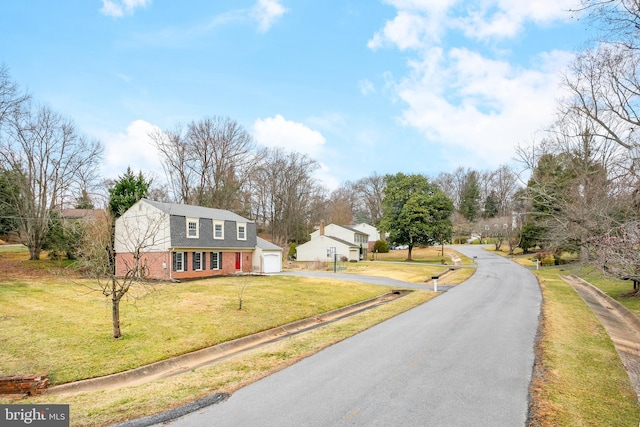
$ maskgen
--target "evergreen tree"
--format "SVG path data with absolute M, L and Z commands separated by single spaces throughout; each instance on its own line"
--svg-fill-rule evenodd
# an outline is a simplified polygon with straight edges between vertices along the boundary
M 131 168 L 127 168 L 126 173 L 118 178 L 109 192 L 110 197 L 109 202 L 109 209 L 114 218 L 118 218 L 120 216 L 140 199 L 147 197 L 149 189 L 152 183 L 152 179 L 147 179 L 140 171 L 137 176 L 132 172 Z
M 478 182 L 478 175 L 476 171 L 470 171 L 465 178 L 463 185 L 460 204 L 460 213 L 468 220 L 472 222 L 477 218 L 479 209 L 480 197 L 480 190 Z
M 494 218 L 498 215 L 499 209 L 498 210 L 499 201 L 495 191 L 493 189 L 487 197 L 485 201 L 483 216 L 486 218 Z

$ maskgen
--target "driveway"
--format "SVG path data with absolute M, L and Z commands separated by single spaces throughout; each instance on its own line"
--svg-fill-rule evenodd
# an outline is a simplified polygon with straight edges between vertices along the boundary
M 286 369 L 239 390 L 227 400 L 165 424 L 174 427 L 201 426 L 499 426 L 523 426 L 527 423 L 529 385 L 534 361 L 534 347 L 541 304 L 541 294 L 536 280 L 530 272 L 512 262 L 473 246 L 455 248 L 478 262 L 477 272 L 472 278 L 427 303 L 328 348 Z

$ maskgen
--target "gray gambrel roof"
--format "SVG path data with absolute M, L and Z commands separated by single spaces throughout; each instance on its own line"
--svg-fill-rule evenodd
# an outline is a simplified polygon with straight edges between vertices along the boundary
M 200 206 L 168 203 L 153 201 L 146 199 L 141 200 L 170 215 L 199 218 L 240 222 L 250 223 L 254 222 L 230 211 L 219 209 L 202 207 Z

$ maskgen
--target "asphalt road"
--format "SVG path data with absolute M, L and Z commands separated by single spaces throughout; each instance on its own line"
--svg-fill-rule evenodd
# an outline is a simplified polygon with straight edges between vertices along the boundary
M 472 278 L 427 303 L 324 350 L 286 369 L 239 390 L 228 399 L 165 424 L 174 427 L 213 426 L 521 426 L 527 423 L 529 385 L 534 361 L 534 345 L 541 304 L 541 294 L 534 276 L 524 268 L 473 245 L 455 248 L 469 257 L 477 256 L 478 270 Z

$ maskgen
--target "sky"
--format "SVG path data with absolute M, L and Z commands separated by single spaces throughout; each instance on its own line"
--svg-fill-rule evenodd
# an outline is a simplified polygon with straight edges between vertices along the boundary
M 36 101 L 49 106 L 74 121 L 79 132 L 104 143 L 103 178 L 116 178 L 129 168 L 164 180 L 159 156 L 148 135 L 155 130 L 169 130 L 207 117 L 220 116 L 235 120 L 251 134 L 258 146 L 281 147 L 308 155 L 321 166 L 314 176 L 330 189 L 374 174 L 419 173 L 432 177 L 461 167 L 484 171 L 515 163 L 517 147 L 539 140 L 555 116 L 557 101 L 564 93 L 559 83 L 574 54 L 589 40 L 590 30 L 572 10 L 578 0 L 321 0 L 1 0 L 0 5 L 0 62 L 8 67 L 12 79 L 31 94 Z

